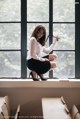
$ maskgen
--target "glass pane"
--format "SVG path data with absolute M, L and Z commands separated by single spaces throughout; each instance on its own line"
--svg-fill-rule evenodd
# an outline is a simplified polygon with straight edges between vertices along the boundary
M 70 1 L 64 0 L 54 0 L 53 3 L 53 21 L 56 22 L 75 22 L 75 0 L 68 0 Z
M 29 48 L 29 42 L 31 35 L 33 31 L 36 26 L 41 25 L 39 24 L 35 24 L 31 23 L 32 24 L 28 24 L 27 27 L 27 51 Z M 49 32 L 49 26 L 50 25 L 46 24 L 42 23 L 44 24 L 40 24 L 42 25 L 46 28 L 46 33 L 48 36 Z M 27 73 L 28 73 L 27 77 L 29 77 L 29 72 L 30 72 L 27 68 Z M 49 42 L 47 42 L 46 44 L 48 47 Z M 43 55 L 45 55 L 44 52 Z M 47 73 L 46 76 L 47 78 Z
M 20 42 L 21 44 L 20 37 L 21 37 L 20 33 L 21 29 L 20 28 L 20 24 L 15 24 L 9 23 L 11 24 L 0 24 L 0 49 L 20 49 L 21 45 Z
M 33 0 L 35 1 L 31 0 L 27 0 L 27 20 L 30 21 L 49 21 L 49 0 Z
M 73 52 L 55 52 L 53 53 L 57 54 L 57 63 L 56 61 L 57 65 L 57 68 L 53 70 L 54 72 L 54 77 L 60 78 L 63 79 L 61 78 L 65 79 L 70 78 L 75 78 L 75 53 Z
M 20 0 L 0 0 L 0 21 L 20 21 L 20 13 L 21 15 L 20 10 Z
M 55 36 L 59 36 L 60 38 L 58 42 L 56 44 L 54 48 L 56 50 L 75 50 L 75 25 L 73 24 L 54 24 L 53 27 L 53 33 Z
M 1 68 L 0 73 L 0 77 L 20 77 L 21 75 L 21 63 L 20 59 L 21 55 L 20 57 L 20 52 L 0 52 L 0 70 Z

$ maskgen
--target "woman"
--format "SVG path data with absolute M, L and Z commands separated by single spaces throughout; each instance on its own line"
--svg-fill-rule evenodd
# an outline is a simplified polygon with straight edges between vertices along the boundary
M 39 75 L 42 81 L 43 79 L 44 81 L 48 79 L 44 79 L 42 75 L 43 74 L 47 72 L 52 68 L 56 68 L 56 63 L 54 62 L 56 59 L 57 58 L 56 55 L 52 54 L 49 54 L 53 49 L 53 48 L 55 44 L 57 40 L 58 42 L 58 37 L 56 37 L 54 38 L 54 42 L 47 48 L 45 47 L 46 39 L 46 32 L 45 27 L 41 26 L 43 25 L 38 25 L 34 30 L 31 36 L 30 41 L 28 54 L 27 61 L 27 65 L 30 70 L 31 70 L 30 74 L 32 77 L 34 81 L 38 81 L 40 80 L 36 78 L 36 75 Z M 43 57 L 42 56 L 42 52 L 46 53 L 47 54 L 48 54 L 47 56 Z

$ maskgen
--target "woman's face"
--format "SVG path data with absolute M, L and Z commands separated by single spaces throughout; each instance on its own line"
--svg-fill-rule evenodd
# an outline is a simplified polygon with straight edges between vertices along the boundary
M 39 30 L 37 34 L 37 38 L 40 39 L 42 36 L 43 38 L 44 32 L 41 28 L 41 30 Z

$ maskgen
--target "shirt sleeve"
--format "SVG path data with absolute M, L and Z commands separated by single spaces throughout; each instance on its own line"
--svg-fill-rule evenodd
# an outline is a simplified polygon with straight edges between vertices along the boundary
M 30 41 L 30 54 L 32 58 L 42 61 L 45 61 L 45 59 L 40 57 L 36 54 L 36 49 L 37 51 L 36 46 L 36 39 L 35 38 L 31 38 Z
M 47 49 L 44 45 L 43 49 L 43 52 L 47 54 L 49 54 L 53 49 L 56 42 L 56 41 L 55 37 L 53 41 L 54 41 Z

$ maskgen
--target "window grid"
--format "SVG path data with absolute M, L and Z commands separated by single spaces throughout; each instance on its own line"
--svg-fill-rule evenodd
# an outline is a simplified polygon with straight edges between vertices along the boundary
M 51 41 L 50 39 L 50 45 L 52 41 L 52 36 L 51 38 L 52 34 L 53 28 L 52 29 L 53 24 L 64 24 L 62 23 L 67 24 L 75 24 L 76 28 L 75 26 L 75 40 L 76 38 L 75 46 L 75 50 L 53 50 L 56 51 L 62 51 L 67 52 L 65 51 L 75 52 L 75 78 L 78 78 L 76 79 L 80 78 L 80 71 L 79 73 L 80 69 L 80 60 L 79 62 L 80 58 L 80 46 L 79 48 L 80 40 L 79 30 L 80 28 L 80 20 L 78 19 L 80 16 L 80 12 L 79 14 L 80 9 L 80 5 L 78 4 L 75 5 L 75 22 L 53 22 L 52 13 L 51 14 L 50 9 L 52 12 L 53 8 L 52 4 L 53 0 L 49 0 L 49 15 L 52 16 L 48 18 L 50 18 L 49 21 L 50 22 L 43 22 L 35 21 L 37 22 L 27 21 L 27 0 L 21 0 L 21 21 L 11 21 L 13 22 L 9 21 L 5 22 L 5 21 L 0 22 L 1 23 L 5 23 L 3 24 L 7 23 L 11 24 L 9 23 L 21 23 L 21 49 L 14 49 L 16 50 L 11 49 L 9 50 L 5 49 L 1 50 L 0 48 L 0 52 L 5 51 L 21 51 L 21 78 L 27 78 L 26 62 L 26 56 L 27 52 L 26 49 L 27 45 L 26 47 L 27 41 L 27 23 L 49 23 L 49 33 L 50 37 Z M 14 77 L 0 77 L 1 78 L 13 78 L 14 80 Z M 51 74 L 48 76 L 52 77 L 53 76 L 51 71 Z M 16 77 L 15 77 L 16 79 L 18 78 Z M 23 41 L 24 38 L 24 43 Z

